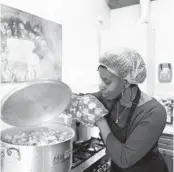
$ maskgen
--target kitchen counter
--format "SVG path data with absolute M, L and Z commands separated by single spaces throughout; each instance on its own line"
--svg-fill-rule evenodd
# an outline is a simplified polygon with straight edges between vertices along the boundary
M 173 152 L 174 154 L 173 147 L 173 135 L 169 134 L 167 134 L 163 133 L 160 138 L 158 144 L 159 148 L 159 152 L 162 154 L 167 165 L 169 170 L 169 172 L 173 172 Z
M 105 156 L 105 154 L 106 148 L 103 149 L 87 160 L 83 163 L 78 166 L 70 171 L 71 172 L 82 172 L 88 168 L 103 157 Z
M 163 131 L 164 134 L 169 134 L 173 135 L 174 133 L 174 126 L 173 125 L 169 125 L 167 123 Z

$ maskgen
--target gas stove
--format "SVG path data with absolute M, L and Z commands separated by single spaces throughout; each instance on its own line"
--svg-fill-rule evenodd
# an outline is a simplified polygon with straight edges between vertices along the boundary
M 72 171 L 77 171 L 75 172 L 82 171 L 80 172 L 84 171 L 85 172 L 90 171 L 90 172 L 94 171 L 98 172 L 98 169 L 102 169 L 101 166 L 107 171 L 107 169 L 109 169 L 110 164 L 108 164 L 109 160 L 107 158 L 104 162 L 102 161 L 101 163 L 101 159 L 105 156 L 105 146 L 103 142 L 100 138 L 91 138 L 91 139 L 85 142 L 79 143 L 75 143 L 73 146 L 73 150 L 72 167 Z M 101 170 L 104 171 L 106 171 L 105 170 Z

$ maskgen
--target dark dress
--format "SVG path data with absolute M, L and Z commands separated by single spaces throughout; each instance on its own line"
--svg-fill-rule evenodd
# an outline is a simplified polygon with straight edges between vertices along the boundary
M 106 148 L 108 155 L 110 155 L 112 160 L 111 167 L 111 172 L 168 172 L 168 170 L 165 162 L 162 156 L 159 152 L 157 148 L 158 144 L 158 137 L 157 139 L 148 151 L 139 160 L 128 166 L 121 166 L 121 161 L 121 160 L 118 159 L 123 159 L 122 161 L 127 161 L 127 157 L 125 158 L 118 157 L 118 156 L 122 156 L 121 152 L 119 155 L 120 150 L 119 149 L 118 155 L 116 155 L 117 151 L 116 149 L 122 148 L 122 144 L 126 144 L 126 142 L 130 134 L 130 129 L 131 125 L 133 125 L 134 121 L 138 121 L 137 118 L 133 118 L 133 115 L 135 111 L 141 95 L 139 88 L 137 94 L 133 102 L 132 107 L 129 109 L 128 116 L 124 125 L 124 127 L 121 127 L 115 123 L 115 119 L 114 118 L 115 114 L 113 113 L 112 112 L 114 108 L 114 104 L 119 100 L 115 100 L 109 110 L 110 112 L 106 117 L 106 119 L 109 125 L 112 132 L 109 135 L 106 142 Z M 93 94 L 104 104 L 106 108 L 107 106 L 101 96 L 101 94 L 97 93 L 98 94 Z M 138 139 L 136 143 L 137 145 L 138 143 Z M 124 155 L 127 156 L 129 155 Z

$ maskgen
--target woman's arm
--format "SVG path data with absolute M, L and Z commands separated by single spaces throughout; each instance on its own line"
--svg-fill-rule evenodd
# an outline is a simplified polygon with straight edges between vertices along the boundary
M 123 168 L 127 168 L 131 166 L 137 162 L 139 160 L 145 156 L 145 154 L 149 152 L 158 140 L 164 128 L 166 120 L 166 113 L 165 109 L 161 106 L 158 106 L 153 109 L 148 113 L 150 114 L 146 114 L 146 118 L 141 121 L 140 122 L 133 131 L 124 144 L 119 141 L 113 134 L 110 130 L 106 120 L 104 118 L 98 122 L 97 123 L 97 124 L 99 128 L 103 139 L 106 145 L 106 149 L 111 158 L 119 167 Z
M 101 135 L 102 138 L 104 143 L 105 143 L 106 146 L 107 135 L 108 136 L 110 132 L 111 134 L 111 130 L 105 118 L 100 119 L 99 122 L 98 120 L 96 124 L 99 128 Z

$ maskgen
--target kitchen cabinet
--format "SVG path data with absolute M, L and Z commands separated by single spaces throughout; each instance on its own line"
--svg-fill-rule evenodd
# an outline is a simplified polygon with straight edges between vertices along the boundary
M 159 149 L 159 151 L 163 156 L 166 162 L 169 172 L 173 172 L 173 135 L 163 134 L 160 138 L 158 143 Z

